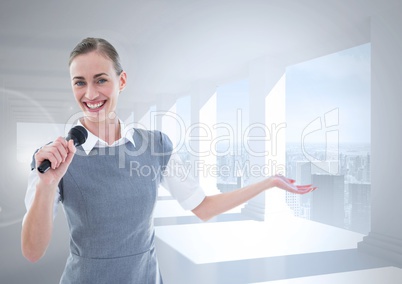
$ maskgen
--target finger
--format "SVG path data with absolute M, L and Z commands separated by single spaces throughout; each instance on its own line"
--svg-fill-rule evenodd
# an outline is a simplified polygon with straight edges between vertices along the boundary
M 310 191 L 306 192 L 308 193 L 312 192 L 318 188 L 316 187 L 312 187 Z
M 67 156 L 68 152 L 67 143 L 64 141 L 57 141 L 51 146 L 53 147 L 51 150 L 54 156 L 57 157 L 57 161 L 55 165 L 53 165 L 53 167 L 54 169 L 60 166 L 60 164 L 64 162 Z
M 61 159 L 61 158 L 60 154 L 56 151 L 55 150 L 53 146 L 47 146 L 38 151 L 38 152 L 35 157 L 37 161 L 38 164 L 41 164 L 43 161 L 48 160 L 49 160 L 51 164 L 51 168 L 53 168 L 54 169 Z
M 296 193 L 301 194 L 305 194 L 310 192 L 313 191 L 314 187 L 297 187 L 296 192 Z
M 314 185 L 310 184 L 307 184 L 303 185 L 296 185 L 299 187 L 311 187 Z
M 76 151 L 76 148 L 74 144 L 74 142 L 75 141 L 72 140 L 68 141 L 67 145 L 70 153 L 71 151 L 74 155 Z
M 296 187 L 299 189 L 310 189 L 314 187 L 311 185 L 297 185 Z
M 65 161 L 62 163 L 60 165 L 57 169 L 58 171 L 64 175 L 64 174 L 71 163 L 73 159 L 76 149 L 74 145 L 74 141 L 73 140 L 69 140 L 67 144 L 67 155 Z
M 54 144 L 56 142 L 63 144 L 66 148 L 67 146 L 67 142 L 65 138 L 60 136 L 58 137 L 54 140 Z
M 59 161 L 57 166 L 58 166 L 63 162 L 64 162 L 67 156 L 68 152 L 67 144 L 65 143 L 56 142 L 53 146 L 55 151 L 55 155 L 56 153 L 62 158 Z
M 76 146 L 75 148 L 73 140 L 70 140 L 68 143 L 68 149 L 69 153 L 68 154 L 65 162 L 67 166 L 70 164 L 76 151 Z
M 53 151 L 48 153 L 52 156 L 49 157 L 49 159 L 51 163 L 51 168 L 54 169 L 58 168 L 63 159 L 61 155 L 60 155 L 58 151 Z
M 43 147 L 40 149 L 35 157 L 38 163 L 42 163 L 46 159 L 50 161 L 52 169 L 56 168 L 64 161 L 66 156 L 67 156 L 67 152 L 66 148 L 67 144 L 63 137 L 59 137 L 52 143 Z

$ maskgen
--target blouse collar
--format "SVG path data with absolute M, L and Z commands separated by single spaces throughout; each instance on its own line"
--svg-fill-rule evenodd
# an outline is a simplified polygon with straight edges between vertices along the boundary
M 130 127 L 126 128 L 124 123 L 120 120 L 119 121 L 121 127 L 120 128 L 120 132 L 121 138 L 110 145 L 106 142 L 95 135 L 86 129 L 79 120 L 78 121 L 77 125 L 83 126 L 88 132 L 88 136 L 85 142 L 81 145 L 87 155 L 89 154 L 91 150 L 95 147 L 114 147 L 122 145 L 128 142 L 132 143 L 135 147 L 135 143 L 133 137 L 134 132 L 134 128 Z

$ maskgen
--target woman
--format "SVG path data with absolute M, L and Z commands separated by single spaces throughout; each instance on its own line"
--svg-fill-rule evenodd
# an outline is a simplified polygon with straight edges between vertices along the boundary
M 310 185 L 302 186 L 293 185 L 295 181 L 282 176 L 275 176 L 232 192 L 205 197 L 203 190 L 189 177 L 183 182 L 176 174 L 175 169 L 181 162 L 177 155 L 172 152 L 172 145 L 167 136 L 157 131 L 146 131 L 138 129 L 125 129 L 115 112 L 119 95 L 126 85 L 127 75 L 120 65 L 119 57 L 113 46 L 104 39 L 88 38 L 78 44 L 71 53 L 69 64 L 72 88 L 76 101 L 85 115 L 78 123 L 86 128 L 89 134 L 85 143 L 79 147 L 81 155 L 75 155 L 76 149 L 72 140 L 68 141 L 60 137 L 50 144 L 43 146 L 35 155 L 36 166 L 48 159 L 51 163 L 51 169 L 43 174 L 33 170 L 30 176 L 26 199 L 27 212 L 24 218 L 22 230 L 22 253 L 28 260 L 35 262 L 43 256 L 50 241 L 52 233 L 52 226 L 58 203 L 62 201 L 71 233 L 70 252 L 60 283 L 162 283 L 154 248 L 154 234 L 152 215 L 157 196 L 157 189 L 160 183 L 167 188 L 183 207 L 205 221 L 245 202 L 267 189 L 274 187 L 279 187 L 290 192 L 304 194 L 316 189 Z M 132 164 L 162 169 L 146 176 L 130 170 Z

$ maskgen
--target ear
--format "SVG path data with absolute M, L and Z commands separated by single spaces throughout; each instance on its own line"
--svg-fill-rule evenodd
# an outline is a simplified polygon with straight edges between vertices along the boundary
M 125 88 L 127 81 L 127 75 L 125 71 L 122 71 L 120 75 L 119 76 L 119 89 L 121 93 Z

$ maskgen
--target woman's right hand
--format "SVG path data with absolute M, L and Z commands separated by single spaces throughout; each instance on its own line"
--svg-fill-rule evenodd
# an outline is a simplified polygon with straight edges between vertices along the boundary
M 66 141 L 64 137 L 58 137 L 55 141 L 50 144 L 44 146 L 35 154 L 36 168 L 45 160 L 49 160 L 51 164 L 51 168 L 47 172 L 43 173 L 38 173 L 39 179 L 40 177 L 40 182 L 46 185 L 57 185 L 66 172 L 71 162 L 76 151 L 73 140 Z

